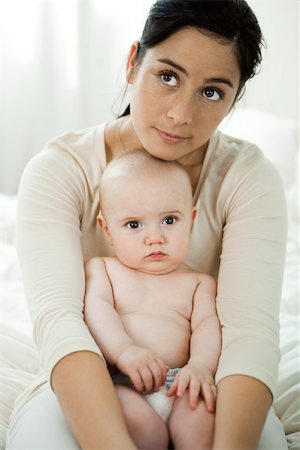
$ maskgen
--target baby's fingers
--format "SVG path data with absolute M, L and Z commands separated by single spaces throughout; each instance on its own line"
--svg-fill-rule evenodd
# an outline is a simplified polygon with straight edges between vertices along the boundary
M 201 384 L 199 380 L 195 378 L 191 378 L 191 380 L 189 386 L 189 403 L 191 408 L 194 409 L 197 407 L 199 396 L 200 392 Z
M 166 377 L 167 370 L 166 366 L 162 366 L 162 365 L 159 360 L 158 362 L 154 361 L 149 367 L 152 373 L 154 382 L 153 389 L 154 391 L 158 391 L 163 384 L 164 386 Z
M 144 383 L 139 373 L 140 372 L 135 372 L 131 374 L 130 373 L 130 378 L 135 388 L 138 392 L 142 392 L 144 389 Z
M 190 375 L 182 373 L 181 372 L 178 378 L 177 397 L 182 397 L 185 392 L 188 388 L 190 383 Z
M 143 391 L 145 392 L 149 392 L 153 390 L 154 382 L 153 374 L 152 374 L 151 370 L 147 367 L 143 367 L 143 368 L 139 370 L 140 376 L 142 380 L 143 384 Z
M 159 358 L 157 358 L 157 362 L 159 365 L 161 372 L 161 385 L 164 385 L 166 381 L 167 373 L 168 375 L 169 367 Z
M 168 390 L 166 394 L 169 398 L 170 397 L 174 395 L 176 395 L 177 391 L 178 382 L 176 381 L 178 380 L 176 377 L 175 379 Z
M 202 388 L 202 393 L 206 406 L 207 411 L 210 412 L 214 412 L 215 408 L 216 392 L 216 387 L 213 385 L 207 383 L 203 383 Z

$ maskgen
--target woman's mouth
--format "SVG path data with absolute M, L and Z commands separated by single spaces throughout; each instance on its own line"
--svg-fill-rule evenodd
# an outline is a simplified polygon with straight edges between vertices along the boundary
M 157 128 L 153 128 L 155 129 L 157 133 L 164 142 L 168 144 L 177 144 L 189 139 L 189 138 L 190 137 L 177 135 L 163 131 Z

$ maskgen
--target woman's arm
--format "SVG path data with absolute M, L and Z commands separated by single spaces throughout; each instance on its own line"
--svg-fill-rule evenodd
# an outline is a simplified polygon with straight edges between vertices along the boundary
M 218 386 L 216 409 L 215 432 L 213 450 L 252 450 L 256 449 L 258 442 L 264 423 L 267 414 L 272 402 L 272 397 L 268 388 L 262 383 L 256 379 L 247 376 L 237 375 L 232 375 L 221 380 Z
M 56 366 L 52 373 L 52 385 L 60 403 L 70 427 L 79 444 L 80 448 L 84 450 L 108 450 L 125 449 L 132 450 L 136 448 L 132 442 L 125 425 L 122 412 L 111 379 L 104 362 L 98 355 L 90 352 L 77 352 L 64 357 Z
M 221 259 L 218 282 L 217 309 L 222 327 L 222 351 L 216 377 L 218 387 L 215 438 L 214 449 L 256 449 L 257 445 L 276 386 L 279 357 L 279 310 L 284 264 L 286 241 L 286 207 L 282 183 L 278 174 L 272 165 L 249 147 L 228 175 L 227 185 L 228 191 L 224 192 L 226 217 L 223 235 Z
M 84 177 L 80 177 L 80 169 L 72 156 L 63 150 L 54 148 L 40 153 L 28 165 L 21 179 L 18 200 L 17 240 L 18 254 L 23 276 L 26 297 L 33 324 L 34 339 L 39 349 L 46 380 L 53 383 L 53 388 L 76 438 L 84 450 L 97 449 L 115 449 L 127 444 L 127 448 L 134 448 L 125 426 L 109 375 L 99 349 L 90 334 L 83 320 L 84 274 L 80 221 L 80 217 L 86 189 Z

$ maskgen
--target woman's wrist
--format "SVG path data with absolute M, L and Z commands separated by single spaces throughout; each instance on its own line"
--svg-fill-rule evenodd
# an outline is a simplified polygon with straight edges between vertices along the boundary
M 52 384 L 68 423 L 79 445 L 84 450 L 90 448 L 108 450 L 123 449 L 134 450 L 135 447 L 128 433 L 118 399 L 108 371 L 103 360 L 96 353 L 82 351 L 68 355 L 61 360 L 53 370 L 52 379 Z
M 232 375 L 221 380 L 218 385 L 214 442 L 213 450 L 255 450 L 257 446 L 264 424 L 267 414 L 272 402 L 272 396 L 267 386 L 258 380 L 249 376 L 239 375 Z

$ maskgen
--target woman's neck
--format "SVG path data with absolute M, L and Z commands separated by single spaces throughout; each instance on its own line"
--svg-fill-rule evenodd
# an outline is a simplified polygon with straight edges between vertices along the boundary
M 111 159 L 113 159 L 120 154 L 126 151 L 138 149 L 142 149 L 142 146 L 136 134 L 133 129 L 132 125 L 130 121 L 130 116 L 125 116 L 117 119 L 107 124 L 105 132 L 105 138 L 107 159 L 108 163 Z
M 142 146 L 136 134 L 133 129 L 132 124 L 130 120 L 130 116 L 125 116 L 112 121 L 107 124 L 105 132 L 106 157 L 108 162 L 126 151 L 142 148 Z M 178 159 L 178 161 L 186 170 L 190 177 L 194 193 L 196 188 L 204 159 L 208 145 L 207 141 L 203 146 L 184 156 Z

